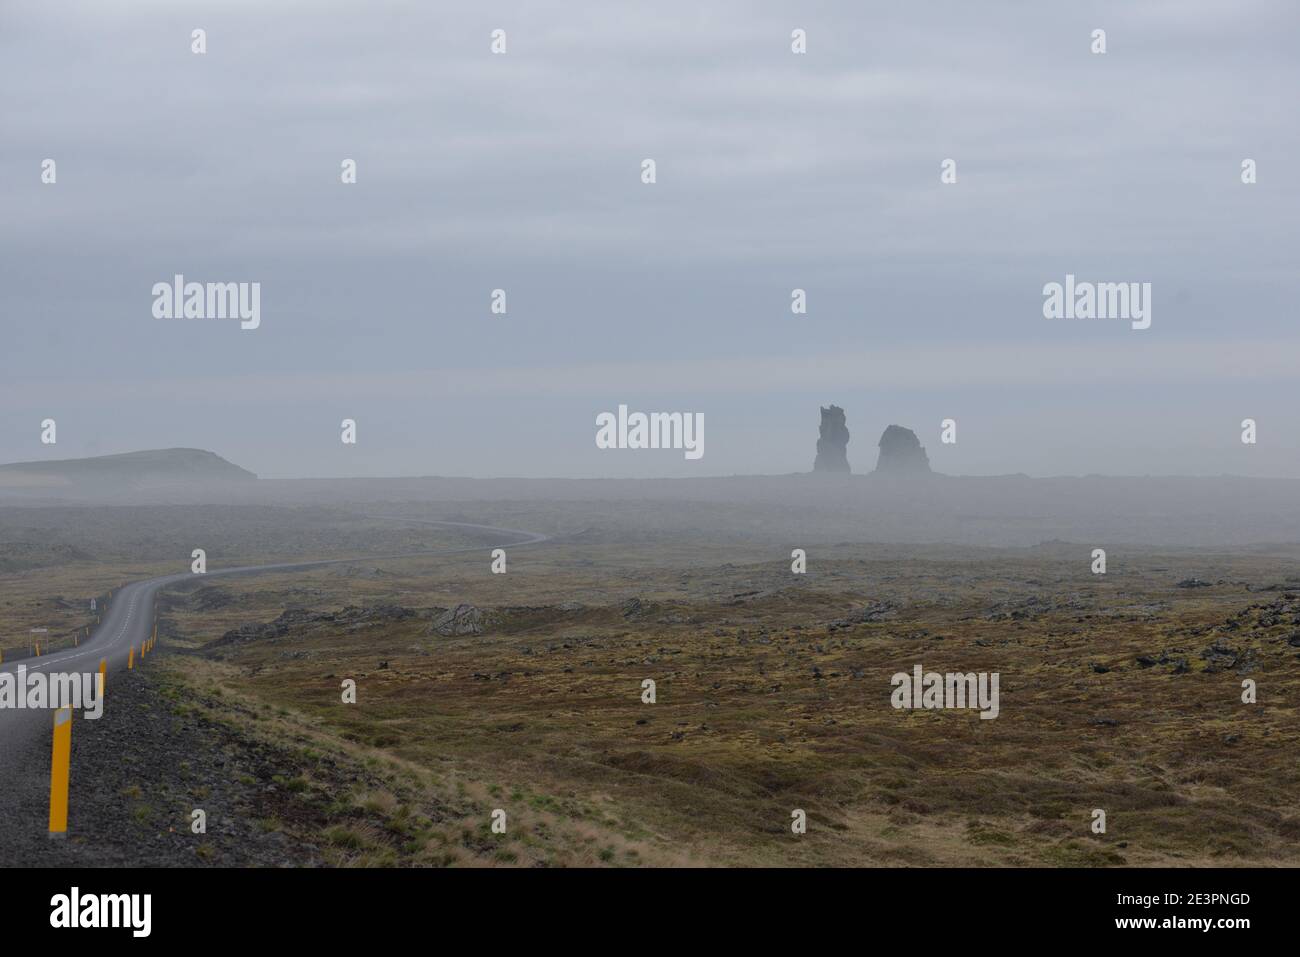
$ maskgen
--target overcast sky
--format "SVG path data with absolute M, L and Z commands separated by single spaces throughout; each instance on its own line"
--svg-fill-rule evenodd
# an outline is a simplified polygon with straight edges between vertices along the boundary
M 206 447 L 263 476 L 421 475 L 647 476 L 793 472 L 812 467 L 820 403 L 846 407 L 854 471 L 873 468 L 879 434 L 891 422 L 915 428 L 938 470 L 958 474 L 1238 474 L 1300 477 L 1300 332 L 1298 116 L 1300 7 L 1291 0 L 833 3 L 677 2 L 632 5 L 605 0 L 391 3 L 0 1 L 0 462 L 177 446 Z M 639 410 L 703 412 L 706 454 L 597 450 L 595 416 L 622 403 Z M 261 325 L 153 318 L 151 287 L 179 272 L 189 280 L 261 282 Z M 1086 281 L 1152 283 L 1152 323 L 1044 319 L 1042 286 L 1070 273 Z M 40 420 L 57 419 L 58 445 L 40 444 Z M 939 444 L 941 419 L 957 419 L 957 445 Z M 340 420 L 358 420 L 358 445 L 340 443 Z M 507 290 L 508 315 L 488 312 L 493 288 Z M 807 289 L 808 315 L 790 314 L 793 288 Z M 1240 443 L 1244 417 L 1258 420 L 1258 445 Z M 792 29 L 807 30 L 807 55 L 791 54 Z M 344 158 L 358 161 L 357 184 L 339 182 Z M 939 182 L 943 159 L 957 160 L 957 184 Z M 1241 184 L 1244 158 L 1258 162 L 1258 184 Z M 192 29 L 207 30 L 207 54 L 191 53 Z M 492 55 L 490 33 L 505 29 L 508 53 Z M 41 184 L 43 159 L 57 161 L 57 184 Z M 641 183 L 642 159 L 657 161 L 657 183 Z M 1090 52 L 1095 28 L 1106 29 L 1107 54 Z

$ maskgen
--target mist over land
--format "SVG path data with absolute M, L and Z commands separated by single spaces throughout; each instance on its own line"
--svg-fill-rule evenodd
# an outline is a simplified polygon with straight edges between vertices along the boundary
M 552 529 L 616 530 L 650 538 L 769 540 L 774 543 L 851 542 L 1025 546 L 1052 541 L 1218 547 L 1300 542 L 1300 480 L 1235 477 L 1063 477 L 852 474 L 809 474 L 662 479 L 551 479 L 427 477 L 335 479 L 260 479 L 208 451 L 177 449 L 89 459 L 0 466 L 0 507 L 114 504 L 269 506 L 284 508 L 327 506 L 374 510 L 403 504 L 447 515 L 480 517 L 508 512 L 543 516 Z
M 96 460 L 0 468 L 0 650 L 6 667 L 33 660 L 33 638 L 52 656 L 83 645 L 123 583 L 177 576 L 157 599 L 158 652 L 128 671 L 118 670 L 103 720 L 79 722 L 73 833 L 96 838 L 52 845 L 44 833 L 49 743 L 44 733 L 0 750 L 0 864 L 199 866 L 1157 866 L 1216 864 L 1293 865 L 1300 859 L 1294 748 L 1296 654 L 1300 654 L 1300 536 L 1294 482 L 1242 479 L 802 474 L 714 479 L 562 480 L 437 478 L 260 480 L 207 451 L 163 450 Z M 997 720 L 973 712 L 896 711 L 891 680 L 918 667 L 1000 675 Z M 200 802 L 231 824 L 194 838 L 176 815 Z M 497 545 L 527 537 L 501 529 L 528 529 L 535 544 L 508 545 L 508 574 L 493 574 Z M 809 809 L 811 828 L 793 841 L 787 830 L 791 808 Z M 1269 696 L 1258 707 L 1239 704 L 1243 680 L 1257 681 Z M 364 706 L 339 703 L 342 678 L 355 678 Z M 510 813 L 510 831 L 488 834 L 486 822 L 497 807 Z M 1090 831 L 1091 808 L 1112 813 L 1110 832 Z M 203 548 L 206 574 L 192 573 L 192 549 Z M 1095 572 L 1094 548 L 1105 547 L 1110 566 Z M 657 682 L 653 705 L 640 699 L 644 680 Z M 253 574 L 221 575 L 222 569 L 273 565 Z M 806 551 L 807 571 L 792 567 L 792 552 Z

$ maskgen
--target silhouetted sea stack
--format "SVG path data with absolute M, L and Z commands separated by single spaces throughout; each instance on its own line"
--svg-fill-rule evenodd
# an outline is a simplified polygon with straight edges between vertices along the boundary
M 829 408 L 822 407 L 817 452 L 813 468 L 814 472 L 828 472 L 847 473 L 851 471 L 847 459 L 846 450 L 850 435 L 845 424 L 844 410 L 832 404 Z
M 891 425 L 886 428 L 879 441 L 879 456 L 875 472 L 884 474 L 907 475 L 927 473 L 931 471 L 927 455 L 915 433 L 911 430 L 897 425 Z

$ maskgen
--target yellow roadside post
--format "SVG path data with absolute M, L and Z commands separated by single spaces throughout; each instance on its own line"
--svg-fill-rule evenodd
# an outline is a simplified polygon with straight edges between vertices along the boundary
M 53 738 L 49 821 L 49 838 L 66 838 L 70 759 L 72 711 L 70 706 L 64 706 L 55 713 Z
M 129 649 L 128 664 L 128 670 L 132 670 L 134 665 L 134 645 Z
M 106 658 L 101 660 L 98 671 L 100 683 L 100 693 L 101 697 L 106 684 L 106 667 L 107 663 Z
M 36 657 L 40 657 L 41 652 L 40 651 L 40 647 L 39 642 L 35 642 L 35 653 Z

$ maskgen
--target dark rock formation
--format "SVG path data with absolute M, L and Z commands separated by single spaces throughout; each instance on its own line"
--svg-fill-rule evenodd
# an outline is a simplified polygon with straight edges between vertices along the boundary
M 832 472 L 849 473 L 851 469 L 847 460 L 846 450 L 850 435 L 846 427 L 844 410 L 832 404 L 829 408 L 821 408 L 821 419 L 816 457 L 813 468 L 814 472 Z
M 896 425 L 889 425 L 878 442 L 880 452 L 875 472 L 900 475 L 927 473 L 931 472 L 927 454 L 912 430 Z
M 393 622 L 416 617 L 417 610 L 395 605 L 357 606 L 349 605 L 338 611 L 316 611 L 303 608 L 286 609 L 277 619 L 267 623 L 246 623 L 203 645 L 205 651 L 257 641 L 267 641 L 274 643 L 285 637 L 301 637 L 302 633 L 314 626 L 324 625 L 334 629 L 345 628 L 352 632 L 364 627 L 381 626 Z M 212 591 L 214 586 L 209 586 L 201 591 Z
M 621 606 L 621 611 L 624 618 L 629 619 L 636 619 L 642 617 L 649 610 L 646 603 L 637 597 L 631 597 L 623 602 Z
M 484 615 L 479 608 L 466 603 L 462 603 L 448 610 L 433 621 L 432 628 L 436 634 L 446 637 L 481 634 L 483 630 Z

